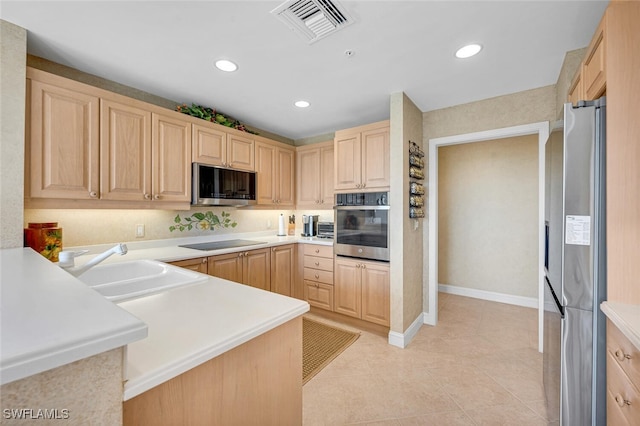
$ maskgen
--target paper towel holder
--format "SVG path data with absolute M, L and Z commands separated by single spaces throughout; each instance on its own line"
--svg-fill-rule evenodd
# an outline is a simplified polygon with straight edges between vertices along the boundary
M 280 214 L 279 218 L 278 227 L 278 232 L 277 236 L 286 236 L 287 234 L 285 232 L 284 218 L 283 214 Z

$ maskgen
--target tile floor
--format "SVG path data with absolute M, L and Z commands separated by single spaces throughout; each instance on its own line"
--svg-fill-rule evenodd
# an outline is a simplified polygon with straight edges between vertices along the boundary
M 557 421 L 546 419 L 542 378 L 542 356 L 537 350 L 537 310 L 441 293 L 439 297 L 439 324 L 435 327 L 424 325 L 405 350 L 388 345 L 385 338 L 363 331 L 359 339 L 303 387 L 303 418 L 305 426 L 328 425 L 476 425 L 558 425 Z

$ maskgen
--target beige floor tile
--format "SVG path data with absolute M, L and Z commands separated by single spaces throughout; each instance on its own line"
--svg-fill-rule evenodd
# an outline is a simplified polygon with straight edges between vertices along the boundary
M 389 345 L 386 338 L 362 331 L 361 337 L 303 387 L 303 417 L 305 426 L 357 424 L 399 426 L 413 425 L 546 424 L 542 387 L 542 357 L 537 351 L 537 310 L 441 293 L 439 299 L 439 324 L 435 327 L 423 325 L 407 348 L 401 349 Z M 353 328 L 340 324 L 335 324 L 348 329 Z

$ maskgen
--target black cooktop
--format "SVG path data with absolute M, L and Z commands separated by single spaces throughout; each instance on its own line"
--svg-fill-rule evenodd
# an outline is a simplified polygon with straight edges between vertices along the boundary
M 266 244 L 265 242 L 246 240 L 242 240 L 239 239 L 235 240 L 218 241 L 202 243 L 183 245 L 179 245 L 179 247 L 189 248 L 199 250 L 205 251 L 223 249 L 231 248 L 248 246 L 262 244 Z

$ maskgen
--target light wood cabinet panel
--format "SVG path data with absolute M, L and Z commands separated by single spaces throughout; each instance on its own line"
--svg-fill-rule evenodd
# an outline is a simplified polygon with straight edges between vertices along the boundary
M 335 177 L 334 188 L 337 190 L 345 190 L 359 188 L 362 182 L 361 173 L 361 133 L 349 135 L 341 137 L 336 136 L 334 158 L 335 156 L 335 167 L 334 171 Z
M 388 265 L 382 265 L 370 263 L 363 263 L 361 269 L 362 285 L 361 283 L 362 299 L 362 319 L 371 322 L 385 326 L 390 325 L 390 271 Z
M 334 165 L 335 184 L 334 188 L 336 192 L 345 192 L 349 190 L 370 191 L 379 191 L 388 190 L 390 183 L 389 154 L 390 150 L 389 127 L 389 121 L 385 121 L 368 125 L 336 132 L 334 143 Z
M 359 262 L 350 260 L 336 259 L 334 270 L 335 277 L 334 288 L 334 311 L 339 313 L 357 318 L 361 318 L 361 280 Z
M 187 269 L 205 274 L 208 274 L 208 259 L 205 257 L 201 258 L 198 258 L 182 260 L 181 261 L 169 262 L 169 264 Z
M 256 142 L 255 148 L 256 156 L 257 188 L 257 203 L 263 205 L 281 206 L 282 205 L 293 205 L 295 192 L 295 151 L 292 149 L 288 149 L 262 142 Z
M 390 185 L 390 168 L 389 161 L 390 157 L 389 128 L 385 128 L 368 131 L 362 133 L 362 182 L 362 188 L 368 189 L 377 188 L 388 188 Z
M 192 124 L 192 158 L 193 162 L 203 163 L 215 166 L 222 166 L 226 163 L 227 153 L 227 134 L 223 131 L 200 125 Z
M 332 285 L 334 281 L 333 271 L 320 270 L 321 269 L 304 268 L 303 277 L 305 280 L 309 280 L 323 283 Z
M 633 425 L 640 423 L 640 393 L 639 389 L 640 381 L 640 350 L 607 318 L 606 329 L 607 358 L 606 362 L 607 374 L 607 424 L 616 425 L 622 425 L 626 424 Z
M 255 171 L 255 141 L 252 139 L 230 134 L 226 136 L 228 140 L 227 145 L 227 166 L 234 169 L 240 169 L 250 171 Z
M 302 317 L 298 317 L 214 358 L 123 403 L 123 424 L 127 426 L 150 425 L 302 425 Z
M 217 277 L 240 283 L 243 281 L 243 253 L 231 253 L 223 255 L 211 256 L 208 259 L 208 274 Z
M 151 198 L 152 188 L 151 165 L 151 113 L 143 109 L 103 99 L 100 104 L 101 117 L 100 122 L 101 141 L 100 146 L 101 156 L 100 161 L 101 191 L 100 198 L 104 199 L 121 201 L 125 200 L 140 201 Z
M 313 281 L 304 280 L 304 299 L 312 306 L 331 311 L 334 311 L 334 286 Z
M 305 268 L 310 268 L 333 272 L 333 259 L 329 258 L 319 257 L 308 255 L 304 256 L 304 260 L 303 260 Z
M 293 296 L 293 288 L 295 277 L 295 263 L 296 255 L 295 251 L 296 247 L 293 243 L 289 245 L 277 246 L 272 248 L 271 259 L 271 291 L 288 296 Z
M 606 167 L 607 292 L 609 301 L 640 305 L 640 287 L 637 282 L 640 274 L 640 223 L 638 219 L 640 210 L 640 122 L 638 118 L 638 99 L 640 99 L 640 79 L 637 74 L 640 69 L 640 55 L 638 51 L 640 44 L 640 2 L 630 1 L 612 1 L 605 12 L 607 22 L 606 33 L 606 67 L 607 119 L 606 128 L 607 138 Z
M 333 208 L 334 176 L 334 154 L 333 142 L 316 144 L 306 147 L 297 148 L 296 159 L 297 175 L 297 193 L 296 202 L 298 207 L 321 208 Z
M 73 90 L 74 85 L 70 82 L 66 84 L 72 88 L 59 87 L 35 80 L 30 80 L 30 108 L 29 112 L 30 122 L 29 169 L 31 174 L 27 180 L 30 184 L 28 196 L 34 198 L 98 199 L 99 195 L 99 97 Z
M 255 171 L 255 165 L 254 140 L 237 135 L 228 133 L 220 129 L 216 129 L 209 126 L 192 124 L 192 138 L 193 161 L 210 165 L 251 171 Z
M 389 268 L 388 264 L 336 257 L 335 263 L 334 302 L 334 311 L 340 313 L 384 326 L 390 326 L 390 281 Z
M 152 117 L 152 182 L 153 200 L 183 202 L 189 202 L 191 198 L 191 124 L 176 118 L 154 113 Z
M 584 95 L 583 85 L 582 72 L 579 72 L 574 78 L 572 83 L 569 88 L 568 98 L 568 102 L 569 102 L 575 105 L 578 101 L 586 99 Z
M 333 259 L 333 246 L 320 245 L 312 244 L 304 244 L 304 250 L 303 248 L 304 255 L 315 256 L 323 257 Z
M 587 100 L 591 100 L 596 99 L 604 94 L 606 81 L 606 45 L 604 41 L 606 26 L 606 17 L 600 23 L 589 46 L 585 60 L 582 68 L 584 91 Z
M 242 283 L 253 287 L 262 289 L 267 291 L 271 291 L 271 281 L 270 277 L 271 265 L 270 248 L 266 248 L 264 249 L 252 250 L 244 253 L 243 262 L 243 278 Z

